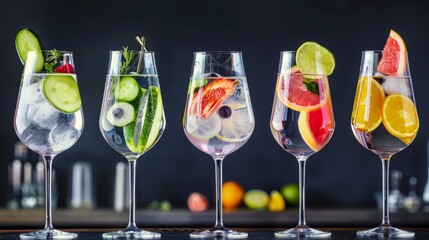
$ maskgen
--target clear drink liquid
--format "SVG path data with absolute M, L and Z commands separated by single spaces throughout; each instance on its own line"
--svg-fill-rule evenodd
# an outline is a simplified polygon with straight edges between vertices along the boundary
M 57 75 L 70 76 L 76 80 L 76 74 L 32 74 L 22 76 L 22 87 L 19 94 L 18 105 L 15 117 L 16 133 L 21 141 L 32 150 L 42 155 L 49 155 L 54 156 L 63 151 L 71 147 L 78 139 L 83 129 L 83 119 L 82 108 L 74 113 L 66 113 L 58 110 L 50 103 L 46 99 L 43 92 L 43 82 L 49 75 Z
M 129 75 L 108 75 L 104 99 L 102 109 L 102 116 L 100 119 L 100 126 L 102 135 L 110 146 L 119 153 L 125 156 L 139 156 L 150 149 L 158 140 L 162 134 L 164 128 L 165 120 L 162 105 L 162 99 L 159 87 L 158 75 L 143 75 L 131 74 Z M 135 109 L 133 121 L 125 126 L 116 126 L 110 123 L 109 122 L 106 117 L 106 113 L 111 106 L 121 101 L 116 99 L 113 95 L 113 89 L 118 82 L 123 77 L 133 77 L 137 82 L 141 91 L 136 99 L 129 102 Z M 148 114 L 158 115 L 161 114 L 161 118 L 157 119 L 151 124 L 145 124 L 145 119 Z M 157 89 L 157 95 L 156 100 L 148 95 L 152 94 L 147 89 Z M 161 112 L 156 112 L 155 106 L 159 103 L 157 101 L 158 97 L 161 102 Z M 145 138 L 145 144 L 143 147 L 141 139 Z

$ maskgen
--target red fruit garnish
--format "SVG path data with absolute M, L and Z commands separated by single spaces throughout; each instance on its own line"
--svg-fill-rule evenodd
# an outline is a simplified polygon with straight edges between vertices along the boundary
M 331 102 L 327 101 L 325 105 L 319 109 L 308 112 L 301 112 L 298 121 L 299 130 L 302 138 L 310 148 L 316 152 L 318 151 L 326 145 L 333 133 L 334 129 L 334 118 L 332 110 Z
M 57 73 L 75 73 L 75 71 L 72 65 L 70 64 L 67 64 L 60 66 L 54 69 L 56 70 L 53 70 Z
M 193 96 L 190 108 L 190 114 L 196 114 L 203 119 L 206 119 L 210 117 L 212 113 L 214 113 L 223 102 L 234 93 L 235 86 L 233 80 L 223 78 L 219 78 L 214 80 L 206 85 L 202 88 L 197 91 Z
M 390 75 L 401 75 L 405 72 L 406 68 L 406 55 L 405 57 L 406 48 L 405 44 L 403 40 L 399 34 L 392 30 L 391 30 L 385 46 L 384 46 L 382 59 L 380 61 L 377 70 L 382 73 Z
M 197 192 L 194 192 L 189 196 L 187 201 L 188 207 L 191 211 L 196 212 L 200 212 L 205 211 L 208 207 L 208 201 L 206 197 L 202 194 Z

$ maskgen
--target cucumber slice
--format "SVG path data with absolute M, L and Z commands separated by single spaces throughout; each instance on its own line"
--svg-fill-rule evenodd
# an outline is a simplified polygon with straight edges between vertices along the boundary
M 139 109 L 136 110 L 139 117 L 135 121 L 124 128 L 124 134 L 127 146 L 133 152 L 142 153 L 152 147 L 158 138 L 159 133 L 161 129 L 161 125 L 163 121 L 163 108 L 161 94 L 159 88 L 155 86 L 150 86 L 140 99 Z
M 121 77 L 119 81 L 113 88 L 113 94 L 116 100 L 129 102 L 134 100 L 138 96 L 140 89 L 140 87 L 138 83 L 134 77 L 126 76 L 125 77 Z
M 134 120 L 135 116 L 135 111 L 134 107 L 130 104 L 126 102 L 118 102 L 114 104 L 107 110 L 106 114 L 106 118 L 108 122 L 114 126 L 121 127 L 125 126 L 129 124 Z
M 40 51 L 37 55 L 37 60 L 35 66 L 35 71 L 38 72 L 42 71 L 42 70 L 44 66 L 44 57 L 41 51 L 41 44 L 39 39 L 37 35 L 31 30 L 27 28 L 25 28 L 18 32 L 18 33 L 15 40 L 15 44 L 18 55 L 22 64 L 24 64 L 27 59 L 28 53 L 28 51 L 34 50 L 35 51 Z
M 77 111 L 81 108 L 82 104 L 79 91 L 78 84 L 72 76 L 50 75 L 43 81 L 43 92 L 45 97 L 54 107 L 60 111 L 67 113 L 73 113 Z

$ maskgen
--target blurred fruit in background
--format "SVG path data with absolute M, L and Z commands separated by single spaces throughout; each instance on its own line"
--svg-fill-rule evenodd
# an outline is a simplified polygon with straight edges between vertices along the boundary
M 205 211 L 208 207 L 209 204 L 207 198 L 202 194 L 197 192 L 193 192 L 195 193 L 190 194 L 188 198 L 187 203 L 189 210 L 193 211 L 194 212 L 200 212 Z
M 298 206 L 299 204 L 299 185 L 296 183 L 291 183 L 284 185 L 281 189 L 281 193 L 286 201 L 288 203 L 292 206 Z
M 256 210 L 264 210 L 267 206 L 269 201 L 269 197 L 267 193 L 265 191 L 258 189 L 254 189 L 246 192 L 244 196 L 244 201 L 246 206 L 251 209 Z
M 285 202 L 283 197 L 279 191 L 273 190 L 270 195 L 270 197 L 268 205 L 268 210 L 271 211 L 275 212 L 282 211 L 285 209 Z
M 244 189 L 241 185 L 236 182 L 232 181 L 229 181 L 222 184 L 222 203 L 223 207 L 230 210 L 238 208 L 241 205 L 243 201 L 244 193 Z

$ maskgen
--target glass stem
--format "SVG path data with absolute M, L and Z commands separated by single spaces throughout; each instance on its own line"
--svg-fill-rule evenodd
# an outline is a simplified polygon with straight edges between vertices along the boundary
M 135 182 L 136 170 L 136 163 L 137 158 L 132 158 L 130 157 L 126 159 L 128 159 L 129 167 L 129 189 L 130 195 L 129 214 L 129 222 L 127 228 L 137 228 L 135 218 L 135 188 L 136 180 Z
M 45 229 L 53 230 L 52 219 L 52 207 L 51 209 L 52 204 L 51 203 L 52 181 L 51 177 L 52 173 L 52 162 L 54 157 L 50 156 L 43 156 L 44 160 L 45 172 L 45 198 L 46 206 L 45 210 L 46 212 Z
M 214 227 L 223 227 L 222 206 L 222 166 L 223 158 L 221 157 L 216 157 L 215 159 L 214 157 L 215 165 L 215 174 L 216 194 L 216 222 Z
M 389 213 L 389 169 L 390 157 L 388 158 L 382 158 L 382 187 L 383 207 L 383 213 L 382 226 L 390 226 Z
M 299 221 L 298 226 L 306 226 L 305 215 L 305 168 L 307 157 L 299 156 L 301 157 L 297 157 L 299 166 Z

